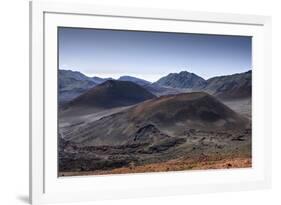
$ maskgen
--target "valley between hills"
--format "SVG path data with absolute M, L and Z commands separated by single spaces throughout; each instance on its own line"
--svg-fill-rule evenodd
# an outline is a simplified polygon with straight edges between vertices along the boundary
M 251 71 L 230 75 L 216 77 L 206 80 L 195 74 L 184 71 L 177 73 L 172 73 L 152 83 L 132 76 L 123 76 L 118 79 L 107 78 L 89 77 L 78 72 L 67 70 L 59 70 L 59 86 L 58 95 L 59 99 L 58 128 L 58 154 L 59 176 L 69 176 L 117 174 L 211 169 L 238 168 L 251 167 L 252 146 L 251 109 L 252 82 Z

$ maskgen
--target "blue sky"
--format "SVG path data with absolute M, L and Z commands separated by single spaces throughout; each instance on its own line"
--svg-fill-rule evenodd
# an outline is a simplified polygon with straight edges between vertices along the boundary
M 181 33 L 147 32 L 110 30 L 75 28 L 59 28 L 59 69 L 67 69 L 79 71 L 89 76 L 110 77 L 117 78 L 123 75 L 129 75 L 142 78 L 153 82 L 170 73 L 180 72 L 184 70 L 195 73 L 206 79 L 211 77 L 236 73 L 244 72 L 252 68 L 252 37 L 241 36 L 206 35 Z

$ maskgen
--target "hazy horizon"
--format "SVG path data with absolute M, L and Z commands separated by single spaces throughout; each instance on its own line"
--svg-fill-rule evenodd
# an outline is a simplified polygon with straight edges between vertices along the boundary
M 173 33 L 131 31 L 73 28 L 59 28 L 58 44 L 59 48 L 59 69 L 78 71 L 90 77 L 96 76 L 103 78 L 111 77 L 117 79 L 121 76 L 131 76 L 154 82 L 170 73 L 177 73 L 183 71 L 194 73 L 206 79 L 217 76 L 226 75 L 245 72 L 252 69 L 252 44 L 251 37 L 243 36 L 230 36 L 199 34 Z
M 161 78 L 166 76 L 171 73 L 168 73 L 165 75 L 161 77 L 154 81 L 151 81 L 146 79 L 133 74 L 131 75 L 126 74 L 122 75 L 120 75 L 116 74 L 115 77 L 114 76 L 110 76 L 104 75 L 106 76 L 94 75 L 89 75 L 77 70 L 67 69 L 60 69 L 59 67 L 59 70 L 69 70 L 75 72 L 79 72 L 88 77 L 89 77 L 93 78 L 91 77 L 107 78 L 113 78 L 115 80 L 116 80 L 121 77 L 124 76 L 129 76 L 138 78 L 148 81 L 152 83 L 155 82 Z M 250 69 L 242 72 L 238 72 L 230 74 L 229 75 L 237 74 L 250 71 L 253 69 Z M 222 76 L 224 75 L 220 75 L 218 76 L 213 76 L 209 78 L 204 78 L 206 80 L 210 79 L 210 78 Z M 185 71 L 190 72 L 186 70 L 181 70 L 183 71 L 178 71 L 180 72 Z M 203 78 L 203 77 L 199 75 L 198 76 Z M 193 73 L 196 74 L 197 76 L 197 73 Z M 170 72 L 173 73 L 175 72 Z

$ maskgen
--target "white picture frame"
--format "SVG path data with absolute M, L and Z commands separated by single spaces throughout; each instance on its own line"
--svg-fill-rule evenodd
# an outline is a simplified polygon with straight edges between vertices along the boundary
M 69 202 L 108 199 L 172 195 L 226 191 L 235 191 L 266 188 L 271 187 L 271 17 L 262 16 L 231 14 L 150 9 L 107 7 L 88 4 L 60 3 L 37 1 L 30 3 L 30 147 L 30 203 L 39 204 L 55 202 Z M 58 178 L 56 173 L 57 169 L 57 137 L 56 133 L 57 101 L 56 97 L 57 83 L 56 65 L 57 61 L 57 40 L 56 31 L 58 26 L 101 28 L 156 31 L 185 32 L 215 34 L 248 35 L 253 36 L 253 91 L 253 167 L 248 169 L 222 170 L 188 171 L 161 173 L 152 173 L 125 175 L 76 177 Z

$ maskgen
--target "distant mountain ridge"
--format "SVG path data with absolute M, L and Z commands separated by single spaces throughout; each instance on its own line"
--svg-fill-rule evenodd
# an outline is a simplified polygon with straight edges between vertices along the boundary
M 179 73 L 171 73 L 166 76 L 161 78 L 153 84 L 175 88 L 184 89 L 182 88 L 187 88 L 192 89 L 189 91 L 203 91 L 225 100 L 247 98 L 251 97 L 252 89 L 252 71 L 250 70 L 245 72 L 230 75 L 220 76 L 215 77 L 205 80 L 199 76 L 193 73 L 190 73 L 186 71 L 182 71 Z
M 66 78 L 72 78 L 76 80 L 91 80 L 91 78 L 82 73 L 78 71 L 68 70 L 59 69 L 59 73 L 60 77 L 62 76 Z
M 76 71 L 59 69 L 58 71 L 58 75 L 59 81 L 58 80 L 59 92 L 59 103 L 62 104 L 66 103 L 72 100 L 77 97 L 91 88 L 108 80 L 110 80 L 113 78 L 102 78 L 94 76 L 95 77 L 89 77 L 80 72 Z
M 202 91 L 224 100 L 247 98 L 251 98 L 252 88 L 252 70 L 247 71 L 247 72 L 215 77 L 206 80 L 196 74 L 186 71 L 182 71 L 178 73 L 171 73 L 161 78 L 157 81 L 153 83 L 142 79 L 131 76 L 121 76 L 117 81 L 132 82 L 142 87 L 152 94 L 158 96 L 183 93 L 187 92 Z M 65 70 L 59 70 L 59 103 L 67 103 L 92 88 L 109 80 L 112 80 L 112 78 L 89 77 L 77 71 Z
M 211 78 L 207 80 L 207 83 L 205 87 L 201 88 L 202 90 L 211 94 L 219 98 L 219 99 L 226 100 L 236 99 L 249 98 L 252 96 L 252 71 L 250 70 L 243 73 L 238 73 L 230 75 L 220 76 Z
M 233 99 L 249 98 L 252 94 L 252 72 L 250 69 L 249 71 L 242 73 L 240 73 L 229 75 L 214 77 L 207 80 L 206 86 L 201 89 L 219 98 L 224 100 Z
M 191 73 L 187 71 L 182 71 L 179 73 L 171 73 L 166 76 L 161 78 L 153 84 L 156 84 L 162 86 L 166 86 L 174 88 L 191 88 L 204 87 L 206 84 L 206 80 L 205 80 L 201 77 L 193 73 Z
M 58 86 L 59 88 L 58 93 L 59 91 L 58 99 L 60 104 L 67 102 L 73 99 L 81 94 L 87 90 L 97 85 L 97 83 L 93 81 L 88 77 L 80 72 L 68 70 L 59 70 L 58 73 Z
M 89 90 L 89 89 L 94 87 L 109 80 L 115 80 L 112 78 L 101 78 L 96 76 L 92 77 L 89 77 L 77 71 L 67 70 L 63 70 L 59 69 L 59 104 L 64 104 L 70 101 Z M 141 86 L 153 94 L 157 96 L 172 94 L 177 94 L 182 92 L 179 89 L 166 87 L 154 84 L 148 81 L 138 78 L 131 76 L 122 76 L 117 80 L 124 81 L 133 82 Z

